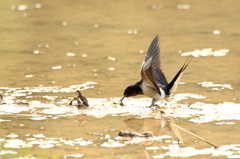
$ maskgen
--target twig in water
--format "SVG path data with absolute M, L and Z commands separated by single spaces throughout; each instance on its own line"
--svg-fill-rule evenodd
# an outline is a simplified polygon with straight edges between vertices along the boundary
M 84 96 L 82 94 L 78 89 L 77 92 L 78 96 L 74 97 L 73 100 L 70 101 L 69 105 L 72 105 L 72 102 L 76 100 L 78 103 L 78 105 L 76 106 L 80 107 L 85 106 L 89 106 L 87 98 Z
M 82 102 L 85 106 L 89 106 L 88 101 L 85 96 L 83 96 L 81 92 L 78 90 L 77 91 L 79 99 L 80 98 Z
M 219 147 L 214 144 L 208 141 L 197 135 L 192 133 L 181 127 L 171 123 L 170 125 L 175 127 L 193 136 L 213 146 L 214 146 L 215 149 Z

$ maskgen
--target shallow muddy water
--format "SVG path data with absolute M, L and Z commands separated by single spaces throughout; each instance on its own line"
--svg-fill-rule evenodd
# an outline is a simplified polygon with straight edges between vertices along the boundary
M 4 96 L 0 103 L 0 158 L 18 158 L 22 157 L 43 158 L 181 158 L 185 157 L 194 158 L 240 158 L 240 138 L 239 134 L 240 114 L 240 73 L 239 26 L 240 20 L 239 8 L 240 2 L 236 0 L 221 1 L 217 0 L 205 1 L 192 1 L 188 0 L 172 1 L 139 1 L 135 0 L 127 1 L 115 0 L 111 1 L 63 0 L 57 2 L 42 0 L 37 1 L 23 0 L 19 1 L 11 0 L 2 0 L 0 4 L 0 34 L 1 38 L 0 47 L 0 94 Z M 133 99 L 126 99 L 124 108 L 119 105 L 119 100 L 127 86 L 136 82 L 140 79 L 140 67 L 149 45 L 157 33 L 160 37 L 162 68 L 168 80 L 171 80 L 186 60 L 189 55 L 195 56 L 183 76 L 175 96 L 164 103 L 160 103 L 162 108 L 147 108 L 151 101 L 143 96 Z M 177 125 L 195 134 L 220 147 L 216 150 L 210 145 L 179 129 L 179 132 L 185 147 L 179 147 L 174 136 L 176 128 L 172 128 L 172 124 L 166 124 L 170 119 Z M 76 90 L 80 90 L 88 98 L 90 107 L 78 109 L 74 106 L 68 106 L 69 102 L 76 94 Z M 153 137 L 144 137 L 122 138 L 118 135 L 120 131 L 152 132 Z

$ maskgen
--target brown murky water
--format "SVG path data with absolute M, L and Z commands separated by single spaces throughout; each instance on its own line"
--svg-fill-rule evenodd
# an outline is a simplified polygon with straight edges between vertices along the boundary
M 0 158 L 15 158 L 30 155 L 37 158 L 159 158 L 181 158 L 185 156 L 192 158 L 224 158 L 239 157 L 240 153 L 239 118 L 240 88 L 240 52 L 239 47 L 240 27 L 239 0 L 221 1 L 217 0 L 205 1 L 192 1 L 188 0 L 174 1 L 139 1 L 135 0 L 127 1 L 89 1 L 63 0 L 58 2 L 42 0 L 37 1 L 23 0 L 19 1 L 9 0 L 2 0 L 0 4 L 0 35 L 1 39 L 0 44 L 0 94 L 4 95 L 4 100 L 7 104 L 0 105 L 0 144 Z M 131 103 L 124 108 L 112 103 L 112 96 L 117 101 L 122 95 L 124 88 L 140 79 L 139 70 L 149 44 L 157 33 L 160 37 L 162 68 L 168 80 L 172 78 L 187 59 L 185 55 L 191 52 L 196 56 L 192 61 L 183 76 L 176 95 L 171 101 L 170 108 L 166 108 L 166 115 L 172 117 L 176 124 L 218 145 L 226 145 L 222 149 L 216 152 L 207 144 L 181 131 L 180 132 L 187 148 L 179 150 L 178 145 L 172 142 L 171 133 L 165 138 L 148 141 L 140 141 L 140 140 L 124 142 L 116 138 L 120 130 L 130 130 L 132 125 L 143 131 L 151 131 L 147 125 L 162 120 L 152 115 L 149 108 L 138 107 L 134 109 L 131 99 L 125 101 Z M 82 89 L 83 94 L 91 100 L 90 104 L 97 108 L 88 110 L 78 110 L 74 107 L 65 106 L 75 95 L 76 89 Z M 30 102 L 29 106 L 12 104 L 17 100 Z M 150 101 L 138 101 L 134 102 L 147 105 Z M 200 110 L 204 111 L 197 113 L 191 111 Z M 148 117 L 142 112 L 149 112 Z M 129 126 L 128 119 L 133 119 Z M 156 124 L 156 128 L 162 126 Z M 102 109 L 104 106 L 109 109 Z

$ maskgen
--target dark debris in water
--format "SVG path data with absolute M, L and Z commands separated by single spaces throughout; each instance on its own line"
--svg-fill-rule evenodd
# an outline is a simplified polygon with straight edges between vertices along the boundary
M 85 106 L 88 107 L 89 106 L 87 98 L 84 96 L 82 94 L 79 89 L 78 91 L 77 89 L 77 93 L 78 95 L 73 98 L 74 99 L 70 101 L 69 105 L 72 105 L 73 101 L 77 101 L 77 106 L 78 108 L 85 107 Z
M 13 104 L 24 106 L 29 106 L 29 103 L 27 102 L 19 101 L 15 101 Z
M 123 137 L 132 137 L 130 138 L 135 137 L 140 137 L 147 138 L 155 136 L 151 133 L 153 132 L 148 131 L 150 132 L 137 132 L 123 131 L 121 129 L 118 135 L 118 136 Z
M 3 97 L 0 93 L 0 105 L 5 104 L 7 103 L 2 103 Z

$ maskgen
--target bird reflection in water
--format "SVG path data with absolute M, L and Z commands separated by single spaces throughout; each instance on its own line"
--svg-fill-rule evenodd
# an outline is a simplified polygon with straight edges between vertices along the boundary
M 176 139 L 181 147 L 185 145 L 179 131 L 177 127 L 172 126 L 175 125 L 174 121 L 170 118 L 162 117 L 158 119 L 150 118 L 145 118 L 141 119 L 137 118 L 128 118 L 125 116 L 123 116 L 123 120 L 128 129 L 127 131 L 124 130 L 120 130 L 118 135 L 120 141 L 124 141 L 128 140 L 128 141 L 134 138 L 143 139 L 148 139 L 148 143 L 149 141 L 153 142 L 154 141 L 154 137 L 157 137 L 165 135 L 169 132 L 171 132 L 168 134 L 171 134 L 172 138 Z M 77 122 L 77 127 L 82 127 L 86 121 L 87 119 L 87 115 L 85 114 L 80 114 L 82 115 L 75 116 L 74 115 L 73 120 Z
M 73 120 L 77 122 L 77 127 L 79 127 L 84 126 L 82 125 L 86 122 L 87 116 L 86 114 L 80 114 L 82 115 L 75 116 L 74 115 Z
M 148 139 L 146 143 L 144 144 L 150 144 L 154 141 L 154 137 L 160 137 L 166 135 L 167 135 L 167 133 L 171 134 L 172 138 L 177 140 L 180 147 L 184 147 L 184 143 L 181 135 L 178 129 L 179 128 L 174 127 L 174 125 L 176 125 L 172 119 L 170 118 L 165 117 L 161 116 L 162 117 L 158 119 L 150 118 L 139 119 L 137 118 L 129 118 L 124 120 L 124 121 L 126 125 L 129 129 L 128 131 L 120 131 L 119 134 L 121 140 L 131 140 L 131 138 L 135 137 L 140 138 L 144 138 Z M 150 140 L 153 139 L 152 141 Z

